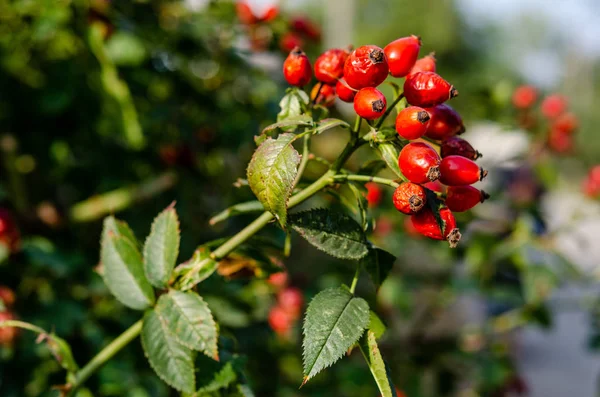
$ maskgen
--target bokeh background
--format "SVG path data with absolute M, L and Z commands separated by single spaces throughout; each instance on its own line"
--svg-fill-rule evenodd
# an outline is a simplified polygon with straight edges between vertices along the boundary
M 182 261 L 201 243 L 233 234 L 254 218 L 248 214 L 208 227 L 209 218 L 232 204 L 253 199 L 248 187 L 233 182 L 245 176 L 245 167 L 255 147 L 252 137 L 275 120 L 285 88 L 281 68 L 296 21 L 301 20 L 313 27 L 299 36 L 313 61 L 323 49 L 335 46 L 374 44 L 382 46 L 399 37 L 417 33 L 423 40 L 422 55 L 435 51 L 439 73 L 458 88 L 461 96 L 451 102 L 468 126 L 465 136 L 484 156 L 481 163 L 492 172 L 484 186 L 493 199 L 459 218 L 466 237 L 457 251 L 410 235 L 390 202 L 391 192 L 384 189 L 381 203 L 369 210 L 375 222 L 373 241 L 399 257 L 378 298 L 366 275 L 357 289 L 381 314 L 389 329 L 381 342 L 397 385 L 408 397 L 465 396 L 593 397 L 600 394 L 598 278 L 600 274 L 600 203 L 581 192 L 588 169 L 600 162 L 600 144 L 596 127 L 600 121 L 600 3 L 593 0 L 421 0 L 291 0 L 276 2 L 280 16 L 267 23 L 249 26 L 239 19 L 232 1 L 176 0 L 0 0 L 0 205 L 15 218 L 21 237 L 20 249 L 4 253 L 0 268 L 0 283 L 16 292 L 15 316 L 55 332 L 72 344 L 76 359 L 81 365 L 139 317 L 112 298 L 96 271 L 102 218 L 112 213 L 128 221 L 138 236 L 143 236 L 155 215 L 174 200 L 182 222 Z M 300 323 L 285 337 L 272 331 L 266 318 L 275 301 L 273 285 L 261 279 L 211 277 L 201 288 L 220 325 L 223 338 L 246 360 L 245 373 L 256 396 L 377 396 L 376 388 L 361 358 L 353 354 L 298 390 L 302 376 Z M 50 386 L 65 382 L 62 370 L 32 334 L 22 333 L 14 342 L 0 347 L 0 396 L 55 396 Z M 82 396 L 163 396 L 176 395 L 155 376 L 135 341 L 91 378 Z M 572 147 L 562 154 L 543 148 L 548 127 L 535 109 L 536 124 L 526 124 L 510 102 L 516 86 L 534 84 L 541 97 L 555 93 L 565 96 L 579 123 Z M 295 238 L 291 257 L 284 260 L 291 286 L 301 289 L 306 302 L 321 289 L 351 280 L 354 265 L 330 259 Z M 335 158 L 346 136 L 332 132 L 314 139 L 314 151 L 325 158 Z M 274 4 L 273 0 L 248 1 L 257 16 Z M 285 236 L 273 228 L 263 234 L 281 246 Z M 336 205 L 331 197 L 323 194 L 306 205 Z M 374 155 L 363 151 L 351 161 L 355 169 Z M 348 107 L 337 103 L 331 112 L 341 118 L 350 116 Z M 322 168 L 312 163 L 306 172 L 309 178 L 317 177 Z

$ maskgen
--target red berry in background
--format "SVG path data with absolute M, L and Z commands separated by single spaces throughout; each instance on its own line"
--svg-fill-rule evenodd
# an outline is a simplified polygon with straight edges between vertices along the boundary
M 376 183 L 370 182 L 365 184 L 366 189 L 367 187 L 367 192 L 365 196 L 370 208 L 378 205 L 382 199 L 383 193 L 382 188 Z
M 440 182 L 448 186 L 470 185 L 482 180 L 487 174 L 487 172 L 481 168 L 473 161 L 465 157 L 454 155 L 443 158 L 440 164 Z
M 282 51 L 288 53 L 294 49 L 294 48 L 298 47 L 302 48 L 304 45 L 304 40 L 297 33 L 291 32 L 286 32 L 280 39 L 279 45 Z
M 9 308 L 13 306 L 15 302 L 16 298 L 14 293 L 13 290 L 5 286 L 0 286 L 0 300 L 6 308 Z
M 555 128 L 552 128 L 549 133 L 548 138 L 548 147 L 556 153 L 562 154 L 571 152 L 574 146 L 574 142 L 573 135 L 571 134 Z
M 436 63 L 435 54 L 432 52 L 426 56 L 417 60 L 415 64 L 409 73 L 409 75 L 424 71 L 429 72 L 436 72 Z
M 303 294 L 298 288 L 288 287 L 281 291 L 277 296 L 278 306 L 290 315 L 291 318 L 296 319 L 300 316 L 304 302 Z
M 421 138 L 425 133 L 428 127 L 430 119 L 430 114 L 425 109 L 415 106 L 409 106 L 398 113 L 395 124 L 396 130 L 401 137 L 410 140 Z
M 461 234 L 456 226 L 456 222 L 453 213 L 447 208 L 442 208 L 439 212 L 441 218 L 444 224 L 444 231 L 441 230 L 431 209 L 426 207 L 421 211 L 411 217 L 412 223 L 416 230 L 423 235 L 432 239 L 439 240 L 447 240 L 449 243 L 451 248 L 455 248 L 460 240 Z
M 425 136 L 435 140 L 441 140 L 464 132 L 465 128 L 461 116 L 451 107 L 445 104 L 441 104 L 430 108 L 425 109 L 430 113 L 431 118 L 426 131 Z
M 468 185 L 464 185 L 462 186 L 452 186 L 448 187 L 447 191 L 445 204 L 452 212 L 463 212 L 468 210 L 485 201 L 489 196 L 488 194 L 473 187 Z
M 579 125 L 579 121 L 576 115 L 572 113 L 568 112 L 560 115 L 552 124 L 552 128 L 559 130 L 565 133 L 572 133 L 577 129 Z
M 294 320 L 289 313 L 279 306 L 274 306 L 270 311 L 268 315 L 268 322 L 270 326 L 278 335 L 283 336 L 288 336 L 292 328 Z
M 407 77 L 404 86 L 404 94 L 408 103 L 415 106 L 428 107 L 432 107 L 440 104 L 451 98 L 455 97 L 459 94 L 457 90 L 439 75 L 433 72 L 418 72 Z
M 405 217 L 404 220 L 403 224 L 404 230 L 407 234 L 413 237 L 422 237 L 422 235 L 414 226 L 411 217 Z
M 373 233 L 376 237 L 383 238 L 391 234 L 394 230 L 395 225 L 389 218 L 385 217 L 380 217 L 374 222 Z
M 318 83 L 312 88 L 310 97 L 313 102 L 317 104 L 321 105 L 325 107 L 329 107 L 333 105 L 335 101 L 336 97 L 335 87 L 332 85 L 322 83 Z
M 289 85 L 303 87 L 310 82 L 312 75 L 312 68 L 309 60 L 305 53 L 298 47 L 295 47 L 290 53 L 285 61 L 284 60 L 283 69 L 284 76 Z
M 303 16 L 293 16 L 290 22 L 291 29 L 299 33 L 304 35 L 310 39 L 314 41 L 319 41 L 321 34 L 319 27 L 315 24 L 309 19 Z
M 398 159 L 399 167 L 403 175 L 412 182 L 417 184 L 421 184 L 437 180 L 440 174 L 439 166 L 441 160 L 439 155 L 434 148 L 427 144 L 422 142 L 411 142 L 405 146 L 401 151 Z
M 523 85 L 516 88 L 513 94 L 512 99 L 513 106 L 518 109 L 527 109 L 532 107 L 535 103 L 537 99 L 537 91 L 535 87 L 528 85 Z
M 238 1 L 236 4 L 236 12 L 239 20 L 244 24 L 250 25 L 255 23 L 259 21 L 255 16 L 250 6 L 244 1 Z
M 410 182 L 404 182 L 394 190 L 392 199 L 394 205 L 397 210 L 405 214 L 410 215 L 417 213 L 423 208 L 427 200 L 426 196 L 426 192 L 423 186 Z
M 12 344 L 18 335 L 18 329 L 14 327 L 0 327 L 0 346 L 8 346 Z M 11 312 L 5 311 L 0 313 L 0 322 L 14 320 L 16 320 L 16 318 Z
M 385 96 L 378 90 L 372 87 L 367 87 L 359 90 L 354 99 L 354 111 L 361 117 L 368 120 L 373 120 L 378 118 L 384 114 L 386 109 L 387 103 Z
M 279 14 L 279 8 L 276 6 L 269 6 L 265 11 L 262 16 L 258 17 L 261 22 L 269 22 L 275 19 Z
M 550 95 L 544 99 L 541 105 L 541 111 L 543 115 L 549 119 L 555 119 L 567 110 L 567 101 L 565 97 L 558 94 L 554 94 Z
M 0 243 L 6 246 L 10 253 L 14 253 L 18 251 L 20 247 L 20 234 L 15 221 L 11 213 L 6 209 L 0 208 Z
M 315 77 L 320 81 L 329 84 L 335 84 L 339 78 L 343 76 L 345 62 L 348 57 L 349 53 L 347 50 L 341 49 L 329 49 L 319 56 L 315 62 L 314 69 Z
M 388 66 L 384 52 L 381 48 L 374 45 L 366 45 L 358 48 L 349 55 L 345 62 L 343 74 L 346 81 L 350 87 L 358 90 L 367 87 L 375 87 L 381 84 L 386 78 L 388 74 Z
M 280 289 L 286 286 L 288 282 L 288 276 L 287 272 L 283 271 L 276 273 L 270 275 L 267 281 L 271 285 L 277 289 Z
M 390 74 L 394 77 L 403 77 L 408 75 L 417 60 L 421 45 L 421 41 L 419 37 L 412 35 L 412 36 L 400 38 L 390 43 L 383 49 L 388 63 Z
M 474 149 L 470 143 L 464 139 L 459 137 L 451 137 L 444 140 L 441 145 L 440 153 L 442 158 L 444 158 L 453 155 L 461 156 L 467 158 L 471 160 L 475 160 L 481 157 L 481 153 Z
M 590 197 L 594 198 L 600 196 L 600 165 L 595 165 L 597 166 L 592 167 L 589 172 L 587 177 L 584 182 L 583 189 L 584 194 Z
M 338 80 L 336 84 L 335 89 L 337 95 L 342 101 L 350 103 L 354 101 L 357 91 L 349 87 L 343 78 Z

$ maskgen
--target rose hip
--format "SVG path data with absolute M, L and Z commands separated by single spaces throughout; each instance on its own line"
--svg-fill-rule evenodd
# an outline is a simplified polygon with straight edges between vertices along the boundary
M 345 102 L 352 103 L 356 95 L 357 91 L 349 87 L 343 78 L 338 80 L 335 86 L 335 90 L 337 95 L 341 100 Z
M 388 63 L 390 74 L 394 77 L 403 77 L 409 74 L 417 59 L 421 45 L 421 41 L 419 37 L 412 35 L 412 36 L 400 38 L 390 43 L 383 49 Z
M 386 79 L 389 70 L 386 58 L 383 50 L 379 47 L 372 45 L 366 45 L 358 48 L 349 55 L 345 62 L 343 75 L 348 85 L 353 88 L 358 90 L 367 87 L 375 87 L 379 85 Z
M 415 229 L 424 236 L 437 240 L 447 240 L 449 243 L 451 248 L 455 248 L 460 240 L 461 234 L 456 226 L 456 222 L 453 213 L 447 208 L 443 208 L 439 211 L 440 217 L 444 225 L 444 231 L 441 230 L 431 209 L 426 207 L 421 211 L 411 216 L 412 223 Z
M 409 74 L 410 75 L 420 72 L 426 71 L 427 72 L 436 72 L 436 63 L 435 54 L 432 52 L 426 56 L 417 60 L 414 65 Z
M 426 202 L 426 192 L 423 186 L 409 182 L 405 182 L 398 186 L 392 196 L 394 207 L 399 211 L 405 214 L 410 215 L 417 213 L 423 208 Z
M 378 90 L 372 87 L 367 87 L 359 90 L 354 99 L 354 111 L 361 117 L 368 120 L 373 120 L 383 115 L 386 109 L 387 103 L 385 96 Z
M 428 127 L 431 116 L 425 109 L 415 106 L 411 106 L 400 111 L 396 119 L 395 127 L 399 135 L 404 138 L 410 140 L 421 138 L 425 133 Z
M 489 196 L 488 194 L 473 187 L 468 185 L 461 186 L 448 186 L 445 204 L 452 212 L 463 212 L 468 210 L 485 201 Z
M 451 107 L 445 104 L 442 104 L 426 109 L 432 117 L 428 125 L 425 135 L 430 138 L 436 140 L 441 140 L 464 132 L 465 128 L 461 116 Z
M 400 170 L 404 176 L 414 183 L 420 184 L 438 180 L 440 173 L 439 165 L 441 160 L 439 154 L 428 144 L 421 142 L 411 142 L 401 150 L 398 161 Z
M 441 151 L 440 149 L 441 157 L 444 158 L 453 155 L 461 156 L 467 158 L 471 160 L 475 160 L 481 157 L 481 153 L 474 149 L 470 143 L 464 139 L 459 137 L 451 137 L 444 140 L 441 145 Z
M 554 94 L 550 95 L 544 99 L 541 105 L 541 113 L 549 119 L 554 119 L 561 115 L 567 108 L 567 102 L 566 98 L 558 94 Z
M 298 47 L 295 47 L 289 54 L 283 65 L 283 73 L 286 80 L 290 85 L 294 86 L 303 87 L 310 82 L 312 75 L 312 70 L 310 62 L 305 53 Z
M 335 84 L 339 78 L 343 76 L 344 66 L 345 62 L 349 54 L 347 50 L 341 49 L 331 49 L 326 51 L 317 58 L 314 65 L 314 73 L 317 80 L 329 84 Z
M 325 107 L 330 107 L 334 104 L 336 97 L 335 87 L 331 85 L 322 83 L 318 83 L 312 88 L 310 96 L 311 100 L 315 103 L 321 105 Z
M 487 174 L 487 172 L 481 168 L 473 161 L 464 157 L 455 155 L 451 155 L 442 159 L 440 166 L 440 182 L 448 186 L 470 185 L 482 180 Z
M 512 99 L 513 106 L 518 109 L 528 109 L 533 106 L 537 99 L 537 91 L 534 86 L 526 85 L 521 86 L 517 87 L 513 94 Z
M 407 77 L 404 86 L 404 94 L 409 104 L 416 106 L 427 107 L 432 107 L 458 95 L 458 91 L 439 75 L 433 72 L 418 72 Z

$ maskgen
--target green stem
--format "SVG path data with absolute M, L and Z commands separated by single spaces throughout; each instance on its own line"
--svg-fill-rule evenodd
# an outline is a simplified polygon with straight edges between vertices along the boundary
M 264 206 L 257 200 L 240 203 L 232 206 L 226 209 L 212 217 L 209 221 L 209 223 L 211 226 L 223 221 L 231 217 L 231 216 L 255 212 L 264 212 Z
M 356 269 L 352 282 L 350 289 L 350 291 L 353 295 L 354 294 L 360 275 L 360 265 L 357 265 Z
M 39 327 L 32 324 L 16 320 L 8 320 L 0 322 L 0 328 L 5 327 L 12 327 L 24 329 L 41 334 L 46 334 L 47 332 L 43 329 Z
M 402 93 L 388 106 L 386 111 L 378 121 L 376 125 L 375 126 L 376 129 L 379 129 L 382 125 L 386 119 L 391 113 L 394 109 L 397 104 L 404 98 L 404 93 Z
M 93 373 L 103 365 L 117 353 L 140 334 L 142 327 L 142 320 L 139 320 L 105 347 L 82 368 L 75 376 L 75 381 L 71 386 L 69 393 L 72 396 Z
M 363 119 L 359 116 L 357 115 L 355 122 L 354 129 L 353 127 L 352 133 L 353 136 L 357 137 L 360 131 L 361 124 Z
M 306 135 L 304 136 L 303 145 L 303 149 L 301 162 L 298 168 L 297 176 L 296 177 L 293 183 L 294 188 L 298 184 L 303 174 L 308 162 L 309 158 L 310 139 L 310 135 Z
M 366 175 L 353 175 L 339 174 L 334 176 L 334 179 L 341 182 L 346 181 L 371 182 L 386 185 L 395 188 L 399 187 L 399 183 L 393 180 L 386 178 L 379 177 Z

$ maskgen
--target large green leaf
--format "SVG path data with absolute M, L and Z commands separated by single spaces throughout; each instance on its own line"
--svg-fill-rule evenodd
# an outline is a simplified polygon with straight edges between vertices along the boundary
M 290 88 L 287 93 L 282 99 L 279 104 L 281 110 L 278 114 L 277 121 L 280 122 L 290 118 L 298 117 L 304 113 L 310 101 L 308 95 L 303 91 L 297 88 Z
M 116 298 L 125 305 L 133 309 L 143 310 L 154 304 L 154 293 L 152 287 L 144 275 L 143 260 L 134 235 L 125 222 L 121 222 L 110 216 L 105 219 L 101 245 L 101 261 L 103 265 L 103 277 L 109 289 Z
M 165 294 L 161 295 L 155 309 L 162 322 L 175 338 L 182 344 L 191 349 L 198 350 L 215 359 L 218 359 L 217 342 L 217 329 L 210 310 L 206 302 L 196 293 L 172 290 Z
M 343 288 L 325 290 L 316 295 L 309 305 L 307 311 L 303 329 L 304 336 L 303 347 L 304 369 L 304 383 L 325 368 L 330 366 L 342 357 L 359 339 L 369 323 L 369 307 L 366 301 L 361 298 L 356 298 L 347 290 Z
M 253 192 L 266 209 L 272 212 L 278 220 L 282 227 L 285 227 L 287 220 L 287 203 L 292 191 L 301 157 L 291 144 L 297 136 L 287 133 L 281 135 L 276 139 L 269 138 L 262 143 L 255 152 L 249 164 L 247 171 L 248 182 Z
M 377 144 L 380 157 L 386 163 L 390 170 L 400 178 L 404 177 L 399 167 L 398 160 L 400 152 L 400 149 L 396 143 L 388 142 Z
M 377 344 L 375 333 L 370 330 L 369 329 L 361 339 L 359 344 L 361 351 L 365 358 L 375 381 L 378 387 L 382 397 L 397 397 L 394 386 L 390 378 L 389 370 L 382 357 Z
M 369 250 L 368 255 L 361 259 L 360 263 L 368 273 L 376 287 L 378 289 L 388 276 L 397 257 L 382 249 L 374 247 Z
M 311 244 L 317 248 L 333 256 L 343 259 L 359 259 L 365 256 L 368 252 L 368 243 L 365 235 L 360 225 L 352 218 L 342 213 L 337 212 L 333 212 L 327 209 L 314 209 L 293 214 L 290 215 L 290 222 L 293 228 Z
M 168 384 L 177 390 L 188 393 L 192 393 L 195 388 L 195 376 L 192 350 L 179 343 L 162 322 L 158 314 L 154 310 L 150 310 L 145 313 L 141 335 L 142 346 L 150 364 L 159 377 Z
M 194 253 L 191 259 L 175 268 L 173 276 L 175 288 L 185 291 L 190 289 L 207 278 L 215 272 L 218 266 L 218 262 L 213 259 L 210 255 L 211 253 L 209 249 L 205 247 L 199 247 Z
M 179 223 L 178 216 L 172 204 L 157 216 L 152 224 L 151 231 L 145 242 L 144 249 L 144 268 L 146 276 L 151 284 L 158 288 L 166 288 L 170 277 L 176 262 L 179 251 L 180 238 Z

